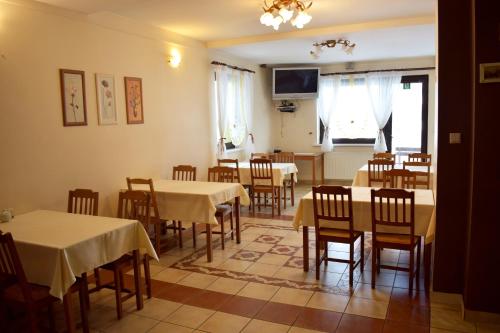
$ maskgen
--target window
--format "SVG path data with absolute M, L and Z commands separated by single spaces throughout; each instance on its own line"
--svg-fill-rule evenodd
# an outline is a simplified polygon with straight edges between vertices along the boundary
M 393 111 L 391 117 L 384 128 L 384 132 L 388 151 L 395 153 L 399 151 L 427 151 L 427 124 L 428 102 L 428 75 L 415 75 L 413 76 L 403 76 L 400 85 L 393 95 Z M 370 97 L 363 78 L 341 79 L 337 100 L 330 121 L 332 140 L 333 144 L 373 144 L 378 131 L 370 103 Z M 319 130 L 318 143 L 322 143 L 325 126 L 318 116 Z

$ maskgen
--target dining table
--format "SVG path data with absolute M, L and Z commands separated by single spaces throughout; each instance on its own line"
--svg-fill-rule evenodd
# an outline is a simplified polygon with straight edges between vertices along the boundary
M 140 268 L 139 253 L 143 252 L 155 259 L 159 259 L 142 224 L 135 220 L 76 214 L 47 210 L 38 210 L 18 215 L 9 222 L 0 224 L 0 231 L 12 234 L 28 282 L 49 287 L 49 293 L 53 296 L 62 300 L 64 304 L 67 328 L 68 332 L 75 332 L 75 325 L 72 308 L 71 287 L 77 278 L 94 269 L 118 259 L 126 253 L 132 253 L 134 261 L 134 279 L 137 305 L 138 309 L 142 309 L 143 303 L 140 281 Z
M 352 182 L 352 186 L 359 186 L 368 187 L 368 164 L 364 164 L 361 168 L 358 169 Z M 407 169 L 413 172 L 427 172 L 427 166 L 406 166 L 406 170 Z M 434 172 L 432 167 L 430 167 L 429 184 L 430 188 L 433 189 L 433 184 Z M 403 169 L 403 164 L 397 164 L 393 167 L 396 169 Z M 417 180 L 419 180 L 421 176 L 417 176 Z
M 217 205 L 229 202 L 233 202 L 235 220 L 236 236 L 236 240 L 238 244 L 241 242 L 240 219 L 240 204 L 246 206 L 250 204 L 249 196 L 242 185 L 238 183 L 206 182 L 207 181 L 185 181 L 161 179 L 154 179 L 153 182 L 159 212 L 161 220 L 168 220 L 192 222 L 206 225 L 207 243 L 207 261 L 212 262 L 212 227 L 220 224 L 215 217 Z M 137 186 L 136 188 L 140 190 L 149 190 L 148 186 Z
M 425 189 L 408 190 L 415 192 L 415 235 L 424 237 L 424 276 L 426 289 L 428 289 L 430 282 L 430 256 L 435 235 L 436 224 L 435 209 L 435 201 L 433 191 Z M 293 226 L 298 232 L 302 225 L 303 239 L 303 265 L 304 271 L 309 271 L 309 227 L 315 227 L 314 217 L 313 196 L 312 191 L 301 198 L 294 217 Z M 371 190 L 379 188 L 351 186 L 352 194 L 353 217 L 354 229 L 365 232 L 372 232 L 371 204 Z M 337 223 L 337 228 L 345 228 L 345 224 L 343 225 Z M 330 225 L 335 225 L 336 222 L 329 221 Z M 394 232 L 388 229 L 383 232 Z

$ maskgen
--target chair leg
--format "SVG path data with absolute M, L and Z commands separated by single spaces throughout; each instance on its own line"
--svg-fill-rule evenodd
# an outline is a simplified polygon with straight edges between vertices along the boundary
M 148 254 L 144 254 L 143 259 L 144 272 L 146 285 L 146 291 L 148 299 L 152 297 L 151 277 L 150 268 L 149 258 Z
M 414 246 L 411 250 L 410 248 L 410 254 L 409 273 L 409 293 L 411 296 L 413 287 L 414 271 Z
M 417 246 L 417 250 L 416 273 L 416 285 L 418 291 L 420 287 L 419 279 L 420 273 L 420 269 L 421 251 L 421 238 L 419 237 Z
M 79 282 L 83 285 L 84 291 L 83 296 L 85 296 L 85 302 L 87 309 L 90 309 L 90 298 L 88 288 L 88 282 L 87 273 L 83 273 L 81 277 L 81 281 Z
M 221 232 L 221 247 L 223 251 L 225 248 L 225 238 L 224 221 L 224 216 L 221 216 L 220 220 Z
M 381 257 L 381 249 L 379 248 L 377 248 L 377 253 L 376 251 L 377 259 L 377 273 L 380 274 Z
M 324 254 L 325 266 L 329 265 L 328 264 L 328 243 L 326 240 L 324 243 Z
M 372 261 L 371 280 L 371 284 L 373 290 L 375 288 L 375 284 L 376 266 L 376 250 L 375 244 L 372 244 Z
M 354 244 L 353 240 L 350 244 L 350 250 L 349 257 L 350 255 L 349 261 L 350 259 L 349 268 L 349 285 L 352 289 L 353 285 L 353 281 L 354 263 Z
M 53 305 L 51 302 L 48 306 L 49 326 L 49 330 L 52 332 L 56 332 L 55 318 L 54 313 Z M 86 331 L 84 326 L 83 328 L 83 331 L 84 333 L 88 333 L 88 321 L 87 324 L 87 329 Z M 85 311 L 86 313 L 86 308 L 87 307 L 83 306 L 83 310 L 80 311 L 84 312 Z M 83 315 L 82 317 L 82 324 L 84 324 Z M 80 305 L 82 308 L 82 302 L 80 301 Z M 81 300 L 82 299 L 80 295 L 80 300 Z
M 231 211 L 230 216 L 230 220 L 231 236 L 231 240 L 234 240 L 234 235 L 233 220 L 233 214 Z
M 97 290 L 99 290 L 101 289 L 101 285 L 100 272 L 98 268 L 95 268 L 94 270 L 94 274 L 95 282 Z
M 286 199 L 287 201 L 286 194 L 286 180 L 284 180 L 283 185 L 283 209 L 286 209 Z
M 279 199 L 281 196 L 281 189 L 279 186 L 277 190 L 278 192 L 278 216 L 282 215 L 281 214 L 281 201 Z
M 321 262 L 320 257 L 320 243 L 318 238 L 316 238 L 316 247 L 315 245 L 316 256 L 315 261 L 316 259 L 316 280 L 319 280 L 320 272 L 320 266 Z M 308 244 L 303 245 L 306 246 L 308 246 Z
M 361 270 L 363 273 L 364 269 L 364 265 L 365 263 L 364 256 L 364 231 L 361 235 L 361 242 L 360 246 L 361 252 L 360 256 L 361 264 Z
M 114 273 L 115 294 L 117 318 L 120 319 L 122 318 L 123 309 L 122 311 L 121 292 L 121 288 L 122 288 L 120 276 L 119 271 L 118 269 L 114 269 L 113 273 Z
M 161 226 L 159 223 L 155 223 L 154 225 L 155 239 L 155 249 L 159 255 L 161 252 Z
M 183 244 L 182 229 L 182 223 L 181 221 L 177 221 L 177 228 L 179 233 L 178 237 L 179 243 L 179 247 L 182 248 L 183 248 Z
M 36 312 L 34 308 L 30 307 L 28 310 L 28 314 L 30 322 L 30 329 L 32 333 L 37 333 L 38 331 L 38 317 Z
M 255 194 L 252 190 L 251 195 L 251 205 L 250 205 L 251 207 L 252 215 L 255 216 Z
M 87 302 L 88 296 L 88 288 L 86 287 L 87 283 L 87 281 L 86 276 L 84 280 L 83 275 L 82 274 L 82 278 L 79 283 L 78 290 L 79 292 L 80 310 L 81 321 L 82 325 L 82 329 L 84 333 L 89 333 L 88 312 L 87 314 L 88 308 Z
M 193 246 L 196 247 L 196 224 L 194 223 L 192 223 L 192 232 L 193 242 Z
M 272 206 L 271 204 L 272 212 L 272 216 L 274 219 L 275 214 L 274 211 L 275 207 L 274 202 L 275 204 L 275 191 L 274 188 L 271 194 Z M 266 195 L 267 197 L 267 194 Z

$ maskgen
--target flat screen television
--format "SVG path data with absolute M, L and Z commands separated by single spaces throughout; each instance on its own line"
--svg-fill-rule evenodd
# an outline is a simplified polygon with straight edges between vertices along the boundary
M 319 68 L 273 68 L 273 100 L 300 99 L 313 99 L 318 97 L 318 86 L 320 70 Z

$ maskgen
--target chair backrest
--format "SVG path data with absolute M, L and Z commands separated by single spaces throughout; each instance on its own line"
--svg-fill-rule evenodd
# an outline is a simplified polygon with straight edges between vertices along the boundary
M 173 180 L 188 181 L 196 181 L 196 167 L 189 165 L 179 165 L 173 167 Z
M 98 206 L 99 194 L 89 189 L 77 189 L 69 191 L 68 200 L 68 205 L 67 212 L 70 213 L 89 215 L 98 215 Z
M 150 188 L 147 190 L 142 189 L 142 191 L 148 193 L 150 197 L 150 204 L 153 209 L 154 217 L 156 218 L 160 218 L 156 195 L 154 188 L 153 181 L 152 179 L 132 178 L 126 177 L 127 183 L 127 187 L 129 191 L 131 191 L 135 190 L 133 185 L 144 185 Z
M 431 163 L 432 157 L 432 155 L 431 154 L 421 153 L 410 153 L 408 156 L 408 161 L 411 162 L 424 162 Z
M 7 287 L 14 284 L 18 284 L 21 289 L 25 301 L 29 303 L 34 302 L 31 291 L 31 288 L 28 282 L 20 259 L 11 233 L 4 233 L 0 232 L 0 287 Z
M 388 188 L 416 189 L 416 174 L 410 170 L 404 169 L 392 169 L 390 170 L 384 171 L 383 175 L 384 179 L 383 186 L 385 188 L 390 187 Z
M 254 188 L 257 186 L 274 187 L 273 173 L 272 168 L 272 159 L 256 158 L 250 160 L 250 166 L 252 187 Z
M 266 153 L 251 153 L 251 159 L 255 159 L 259 158 L 264 159 L 272 159 L 272 155 L 274 154 Z
M 385 159 L 377 159 L 373 160 L 368 160 L 368 186 L 371 187 L 374 182 L 378 182 L 383 183 L 384 181 L 384 171 L 393 169 L 394 165 L 394 161 Z
M 416 176 L 416 186 L 420 186 L 421 185 L 428 189 L 430 188 L 430 173 L 431 163 L 429 162 L 410 162 L 404 161 L 403 164 L 403 168 L 406 169 L 411 169 L 411 167 L 419 167 L 424 170 L 411 170 Z
M 136 190 L 128 190 L 119 192 L 119 196 L 118 209 L 117 217 L 126 219 L 139 220 L 144 226 L 148 231 L 148 226 L 150 221 L 151 197 L 149 193 L 144 191 Z
M 273 161 L 277 163 L 294 163 L 295 161 L 295 154 L 292 152 L 280 152 L 274 154 L 274 158 Z
M 214 167 L 208 168 L 208 181 L 211 182 L 220 182 L 231 183 L 238 182 L 237 177 L 236 169 L 234 168 L 223 166 L 216 166 Z
M 236 169 L 236 174 L 237 180 L 236 182 L 240 183 L 240 176 L 239 163 L 238 159 L 218 159 L 218 166 L 222 166 L 229 167 Z
M 322 185 L 313 187 L 313 198 L 314 218 L 316 234 L 318 235 L 321 226 L 325 227 L 326 222 L 320 225 L 320 220 L 327 221 L 344 222 L 348 224 L 348 228 L 353 238 L 353 219 L 352 196 L 351 188 L 339 186 Z
M 371 204 L 372 226 L 372 231 L 374 239 L 376 240 L 377 226 L 404 227 L 409 228 L 409 234 L 413 239 L 414 233 L 415 215 L 414 192 L 407 191 L 403 189 L 378 189 L 380 190 L 371 189 Z
M 373 155 L 373 159 L 379 159 L 390 160 L 395 161 L 395 154 L 390 153 L 386 152 L 387 153 L 380 152 L 382 153 L 374 153 Z

